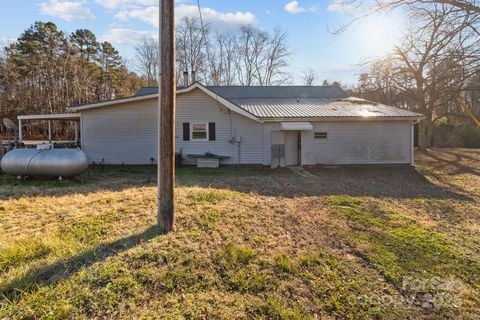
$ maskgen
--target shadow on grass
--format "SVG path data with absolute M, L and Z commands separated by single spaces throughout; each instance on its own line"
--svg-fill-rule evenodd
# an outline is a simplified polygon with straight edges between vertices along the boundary
M 91 166 L 86 173 L 77 177 L 60 181 L 56 178 L 34 177 L 24 177 L 20 179 L 4 174 L 0 174 L 0 200 L 15 199 L 26 197 L 45 196 L 60 196 L 72 194 L 88 194 L 104 190 L 117 191 L 138 187 L 153 186 L 156 182 L 156 167 L 152 166 Z
M 198 172 L 195 179 L 183 179 L 180 175 L 177 179 L 179 186 L 197 186 L 229 189 L 245 193 L 254 193 L 269 196 L 291 197 L 306 196 L 324 196 L 341 195 L 389 198 L 403 198 L 414 199 L 418 198 L 451 199 L 471 201 L 471 198 L 451 188 L 444 187 L 431 182 L 420 172 L 415 168 L 408 165 L 345 165 L 341 166 L 318 166 L 305 169 L 316 177 L 303 177 L 287 169 L 273 170 L 265 168 L 265 172 L 252 175 L 247 172 L 242 175 L 230 176 L 208 176 Z
M 461 174 L 466 173 L 478 176 L 480 177 L 480 170 L 467 166 L 460 162 L 464 160 L 471 161 L 479 163 L 480 160 L 461 154 L 450 151 L 444 150 L 440 152 L 454 157 L 455 157 L 455 160 L 450 160 L 439 156 L 440 151 L 434 153 L 428 150 L 422 152 L 427 156 L 433 159 L 439 163 L 452 166 L 457 170 L 452 174 Z
M 26 291 L 38 285 L 48 285 L 59 281 L 68 277 L 83 268 L 88 267 L 109 257 L 117 254 L 121 252 L 132 248 L 145 241 L 147 241 L 161 234 L 157 226 L 153 226 L 139 234 L 131 235 L 110 243 L 107 243 L 80 253 L 67 259 L 56 262 L 52 264 L 44 265 L 31 269 L 23 276 L 15 279 L 5 285 L 0 295 L 12 300 L 18 293 Z
M 433 198 L 467 200 L 473 200 L 455 188 L 441 186 L 430 182 L 419 170 L 407 165 L 345 165 L 341 166 L 319 166 L 306 169 L 316 177 L 306 178 L 299 175 L 286 168 L 272 170 L 268 167 L 258 166 L 246 166 L 240 167 L 228 166 L 215 169 L 200 169 L 193 167 L 184 167 L 177 170 L 176 178 L 177 186 L 195 186 L 228 189 L 245 193 L 255 193 L 260 195 L 286 197 L 340 195 L 403 198 Z M 156 166 L 110 166 L 100 167 L 96 166 L 90 168 L 87 174 L 76 179 L 62 182 L 51 180 L 43 180 L 33 179 L 18 181 L 11 180 L 0 187 L 0 199 L 17 198 L 26 196 L 49 195 L 87 194 L 103 190 L 118 191 L 138 187 L 156 187 Z M 443 164 L 444 159 L 438 158 L 439 165 Z

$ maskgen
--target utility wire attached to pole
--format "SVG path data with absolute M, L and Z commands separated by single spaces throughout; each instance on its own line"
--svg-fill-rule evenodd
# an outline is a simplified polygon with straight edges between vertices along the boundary
M 159 3 L 160 12 L 159 17 L 159 43 L 160 47 L 159 62 L 160 71 L 159 84 L 158 123 L 159 127 L 158 138 L 158 200 L 157 223 L 159 228 L 162 233 L 166 233 L 173 230 L 174 222 L 174 201 L 175 167 L 175 119 L 176 97 L 175 54 L 175 43 L 174 0 L 160 0 Z
M 202 11 L 201 7 L 200 0 L 197 0 L 197 5 L 199 13 L 199 17 L 202 31 L 202 38 L 203 38 L 207 56 L 208 63 L 210 63 L 210 67 L 212 71 L 216 72 L 213 60 L 212 61 L 209 47 L 207 34 L 203 19 Z

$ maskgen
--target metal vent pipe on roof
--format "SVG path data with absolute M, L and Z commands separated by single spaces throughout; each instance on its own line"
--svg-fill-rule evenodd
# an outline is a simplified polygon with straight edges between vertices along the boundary
M 192 84 L 194 84 L 196 81 L 196 71 L 194 70 L 191 71 Z
M 184 76 L 183 83 L 184 81 L 184 86 L 187 87 L 189 86 L 189 75 L 188 70 L 185 70 L 183 73 L 183 78 Z

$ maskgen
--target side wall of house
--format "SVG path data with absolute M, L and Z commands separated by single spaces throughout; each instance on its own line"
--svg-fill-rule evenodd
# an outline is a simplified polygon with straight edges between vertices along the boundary
M 229 110 L 198 89 L 188 93 L 177 96 L 176 131 L 176 147 L 177 153 L 181 151 L 184 157 L 189 154 L 202 154 L 208 152 L 232 157 L 224 163 L 237 164 L 240 158 L 240 164 L 262 164 L 262 128 L 261 124 Z M 158 115 L 156 98 L 132 103 L 82 111 L 82 147 L 89 158 L 89 162 L 104 162 L 108 164 L 147 164 L 156 163 L 157 155 L 157 123 Z M 183 141 L 183 126 L 184 122 L 214 122 L 216 129 L 216 141 Z M 233 136 L 241 137 L 241 143 L 232 144 L 230 141 Z
M 202 154 L 209 152 L 224 156 L 230 156 L 231 158 L 223 163 L 234 164 L 238 164 L 240 154 L 240 164 L 262 164 L 262 124 L 231 111 L 198 89 L 190 93 L 179 96 L 177 100 L 176 129 L 176 148 L 177 152 L 181 151 L 183 156 L 191 154 Z M 205 123 L 214 122 L 216 129 L 216 141 L 183 141 L 183 123 L 190 123 L 195 122 Z M 241 142 L 233 144 L 230 141 L 234 137 L 241 137 Z
M 188 93 L 177 96 L 176 134 L 176 150 L 186 156 L 190 154 L 202 154 L 206 152 L 232 157 L 223 163 L 234 164 L 258 164 L 271 165 L 271 142 L 272 132 L 281 130 L 280 122 L 267 122 L 262 124 L 231 111 L 198 89 Z M 302 132 L 302 165 L 322 164 L 370 164 L 411 163 L 412 139 L 412 123 L 408 121 L 328 121 L 324 122 L 311 122 L 315 130 Z M 81 120 L 82 146 L 89 158 L 90 162 L 103 162 L 109 164 L 149 164 L 156 163 L 157 155 L 157 99 L 151 99 L 122 105 L 112 106 L 83 111 Z M 183 141 L 183 126 L 185 122 L 216 123 L 216 141 Z M 314 132 L 327 132 L 327 139 L 314 139 Z M 231 143 L 232 137 L 241 137 L 241 143 Z
M 409 121 L 359 121 L 355 122 L 312 122 L 313 127 L 313 131 L 306 131 L 302 132 L 302 161 L 304 165 L 315 164 L 405 164 L 411 163 L 412 139 L 412 123 Z M 314 132 L 327 132 L 327 139 L 315 139 Z
M 310 122 L 313 126 L 313 131 L 302 131 L 302 140 L 301 153 L 302 165 L 329 164 L 407 164 L 411 163 L 412 149 L 412 121 L 326 121 L 324 122 Z M 271 165 L 271 140 L 272 132 L 281 130 L 280 123 L 270 122 L 263 125 L 263 142 L 265 147 L 263 151 L 263 165 Z M 314 139 L 314 132 L 327 132 L 327 139 Z
M 104 107 L 82 111 L 81 132 L 81 138 L 82 148 L 86 153 L 90 163 L 94 162 L 98 163 L 102 162 L 108 164 L 129 164 L 133 165 L 154 163 L 157 156 L 157 108 L 154 107 L 156 100 L 145 100 L 126 104 Z

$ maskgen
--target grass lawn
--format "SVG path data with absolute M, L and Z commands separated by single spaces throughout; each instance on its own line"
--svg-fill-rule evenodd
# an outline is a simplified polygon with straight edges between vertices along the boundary
M 480 151 L 450 150 L 432 150 L 417 155 L 417 167 L 396 166 L 384 167 L 359 166 L 315 168 L 308 169 L 315 177 L 303 177 L 287 169 L 273 171 L 268 168 L 253 167 L 206 170 L 183 168 L 177 171 L 176 206 L 176 232 L 160 236 L 154 228 L 156 211 L 155 167 L 95 167 L 79 179 L 61 182 L 40 180 L 19 181 L 0 175 L 0 319 L 129 318 L 215 319 L 254 318 L 277 319 L 446 319 L 480 319 Z

